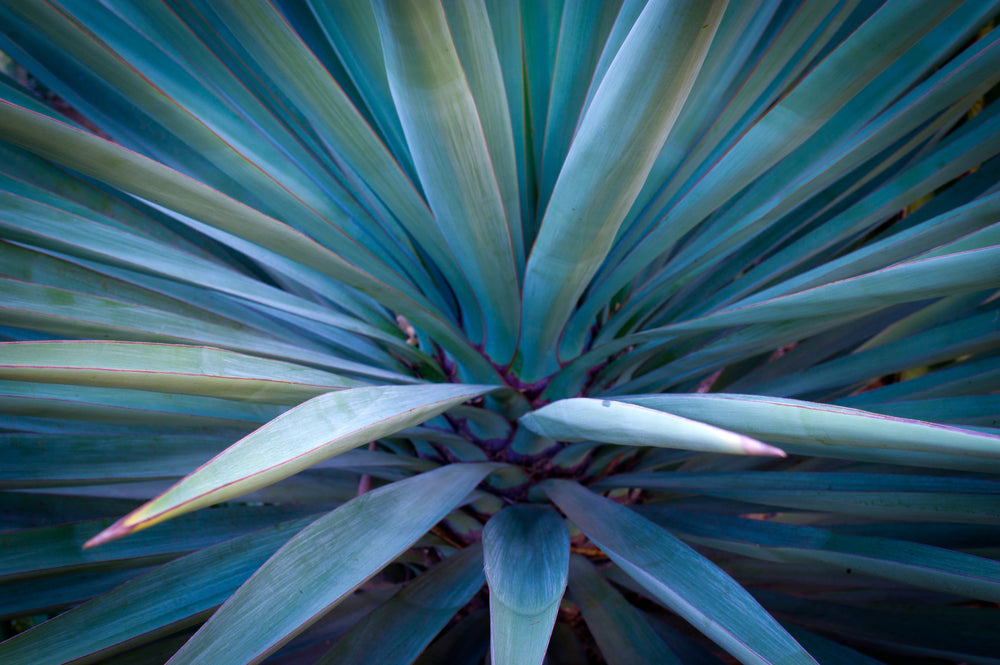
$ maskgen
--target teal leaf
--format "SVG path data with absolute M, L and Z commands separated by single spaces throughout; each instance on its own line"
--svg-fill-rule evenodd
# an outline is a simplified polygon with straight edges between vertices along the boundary
M 411 4 L 377 1 L 373 5 L 379 27 L 389 84 L 425 195 L 445 239 L 485 312 L 503 312 L 503 316 L 486 318 L 486 350 L 502 366 L 513 358 L 520 321 L 519 281 L 516 269 L 516 252 L 490 150 L 473 94 L 452 40 L 444 10 L 438 3 Z M 492 70 L 496 85 L 502 85 L 498 63 Z M 472 20 L 487 21 L 485 11 Z
M 507 506 L 489 521 L 483 531 L 485 569 L 490 593 L 491 645 L 492 662 L 498 665 L 541 665 L 565 588 L 569 561 L 569 534 L 561 517 L 549 508 L 530 505 Z
M 309 523 L 307 519 L 282 523 L 199 550 L 161 566 L 0 645 L 0 659 L 9 664 L 65 663 L 80 659 L 95 661 L 202 621 L 233 592 L 288 539 Z M 185 584 L 186 592 L 180 604 L 175 594 L 178 582 Z M 104 621 L 107 616 L 117 616 L 116 621 Z M 74 635 L 73 640 L 66 640 L 65 635 Z
M 602 577 L 587 559 L 579 555 L 573 555 L 570 561 L 569 596 L 579 608 L 590 631 L 609 665 L 643 665 L 647 663 L 661 663 L 665 665 L 680 665 L 681 661 L 664 643 L 646 620 L 640 611 L 626 601 L 624 597 L 607 581 Z
M 578 127 L 554 188 L 528 261 L 524 283 L 524 321 L 520 348 L 524 354 L 523 379 L 535 381 L 555 369 L 548 350 L 553 349 L 575 303 L 607 254 L 618 229 L 638 193 L 691 88 L 723 14 L 726 2 L 682 2 L 647 5 L 615 57 Z
M 958 596 L 995 602 L 1000 598 L 1000 562 L 963 553 L 921 544 L 885 538 L 845 535 L 824 529 L 718 515 L 709 520 L 687 516 L 668 509 L 644 508 L 643 512 L 661 524 L 697 543 L 755 558 L 790 563 L 808 562 L 835 569 L 845 569 Z
M 499 467 L 494 464 L 455 464 L 386 486 L 362 495 L 314 522 L 276 552 L 213 616 L 172 659 L 174 665 L 212 660 L 251 662 L 271 653 L 293 636 L 314 622 L 346 595 L 394 559 L 462 502 L 486 475 Z M 240 629 L 248 622 L 266 622 L 268 631 L 249 631 Z
M 207 347 L 145 343 L 78 341 L 36 343 L 0 343 L 0 378 L 7 380 L 31 380 L 40 382 L 166 392 L 269 403 L 296 404 L 333 390 L 361 386 L 360 382 L 304 366 Z
M 631 396 L 617 398 L 623 401 L 692 418 L 778 443 L 788 450 L 794 449 L 836 457 L 841 446 L 846 449 L 867 448 L 875 454 L 896 452 L 930 453 L 982 462 L 1000 460 L 1000 437 L 993 435 L 920 421 L 885 416 L 860 410 L 788 399 L 719 393 L 713 394 Z
M 485 582 L 481 546 L 472 546 L 458 552 L 405 585 L 393 598 L 373 611 L 360 621 L 319 660 L 315 665 L 339 665 L 371 663 L 409 665 L 454 615 L 463 607 Z
M 815 660 L 757 603 L 743 587 L 708 560 L 659 526 L 624 506 L 602 497 L 571 481 L 549 480 L 540 486 L 559 508 L 578 527 L 620 567 L 659 602 L 677 613 L 731 654 L 747 665 L 817 665 Z
M 660 473 L 654 472 L 618 474 L 598 481 L 591 487 L 596 490 L 625 487 L 700 494 L 793 509 L 822 511 L 885 520 L 928 521 L 993 524 L 1000 520 L 1000 482 L 975 478 L 890 474 L 784 472 L 756 471 L 749 473 Z

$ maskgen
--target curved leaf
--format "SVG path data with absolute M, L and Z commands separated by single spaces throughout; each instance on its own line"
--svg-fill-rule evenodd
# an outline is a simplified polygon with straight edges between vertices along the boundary
M 483 530 L 485 570 L 490 592 L 491 640 L 491 661 L 499 665 L 541 665 L 565 588 L 569 561 L 569 534 L 561 517 L 549 508 L 530 505 L 515 505 L 507 507 L 492 517 Z
M 786 456 L 783 451 L 749 437 L 696 421 L 641 406 L 617 401 L 588 398 L 571 398 L 552 403 L 521 417 L 520 421 L 535 432 L 550 439 L 566 441 L 593 441 L 629 445 L 639 445 L 731 454 L 751 455 Z
M 323 395 L 292 409 L 231 446 L 160 496 L 124 517 L 89 541 L 85 546 L 90 547 L 115 539 L 183 513 L 230 499 L 271 484 L 296 473 L 324 459 L 427 420 L 462 402 L 490 391 L 491 387 L 448 384 L 430 384 L 412 386 L 357 388 Z

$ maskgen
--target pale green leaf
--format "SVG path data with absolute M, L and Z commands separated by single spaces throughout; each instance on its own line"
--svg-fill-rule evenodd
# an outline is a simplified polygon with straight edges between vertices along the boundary
M 588 398 L 571 398 L 552 403 L 521 417 L 520 422 L 542 436 L 561 441 L 595 441 L 618 444 L 662 447 L 727 454 L 785 456 L 781 450 L 744 435 L 646 407 L 617 401 Z
M 207 347 L 145 343 L 78 341 L 32 343 L 0 343 L 0 379 L 171 392 L 270 403 L 296 404 L 326 392 L 362 385 L 356 381 L 304 366 Z
M 322 460 L 427 420 L 462 402 L 490 391 L 491 387 L 454 384 L 429 384 L 414 386 L 357 388 L 322 395 L 292 409 L 234 444 L 161 495 L 123 518 L 88 542 L 88 546 L 97 545 L 184 513 L 234 498 L 292 475 Z
M 1000 437 L 921 421 L 890 417 L 854 409 L 788 399 L 720 394 L 634 396 L 617 398 L 623 401 L 696 419 L 780 444 L 794 444 L 797 449 L 836 457 L 840 448 L 869 448 L 875 452 L 898 451 L 929 453 L 968 458 L 970 462 L 1000 460 Z

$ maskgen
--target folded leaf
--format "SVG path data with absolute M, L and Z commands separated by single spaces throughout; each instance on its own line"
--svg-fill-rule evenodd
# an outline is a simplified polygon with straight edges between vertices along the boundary
M 516 505 L 507 507 L 490 519 L 483 531 L 485 568 L 490 591 L 491 641 L 491 661 L 499 665 L 542 665 L 557 611 L 565 589 L 570 550 L 569 535 L 563 519 L 548 507 L 529 505 Z

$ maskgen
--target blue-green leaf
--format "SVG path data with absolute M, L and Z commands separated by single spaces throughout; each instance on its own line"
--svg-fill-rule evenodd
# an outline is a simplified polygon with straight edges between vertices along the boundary
M 669 665 L 680 665 L 681 661 L 664 643 L 637 609 L 626 601 L 617 590 L 598 573 L 590 562 L 580 555 L 573 555 L 570 560 L 570 572 L 568 588 L 569 596 L 578 606 L 591 633 L 609 665 L 643 665 L 650 663 Z
M 609 68 L 580 125 L 554 187 L 543 221 L 528 261 L 524 284 L 524 324 L 519 348 L 524 355 L 523 378 L 529 381 L 540 379 L 555 368 L 551 352 L 574 305 L 609 250 L 620 225 L 636 197 L 691 88 L 723 14 L 726 2 L 648 3 Z
M 461 607 L 462 608 L 485 582 L 481 547 L 474 545 L 460 551 L 405 585 L 393 598 L 366 616 L 318 661 L 315 665 L 339 665 L 372 663 L 409 665 Z
M 0 343 L 0 378 L 7 380 L 26 380 L 50 383 L 171 392 L 270 403 L 296 404 L 324 393 L 344 388 L 360 386 L 359 382 L 304 366 L 207 347 L 145 343 L 69 341 L 34 343 Z
M 911 520 L 993 524 L 1000 522 L 1000 483 L 989 480 L 898 474 L 828 473 L 755 471 L 751 473 L 662 473 L 652 472 L 619 474 L 597 481 L 592 489 L 626 487 L 694 493 L 796 509 L 825 511 L 888 520 Z
M 816 665 L 816 661 L 735 581 L 709 561 L 660 527 L 626 507 L 604 498 L 571 481 L 549 480 L 540 486 L 562 511 L 599 547 L 620 567 L 661 603 L 676 612 L 731 654 L 747 665 Z
M 173 665 L 220 660 L 232 663 L 256 662 L 315 621 L 341 599 L 390 562 L 463 501 L 485 475 L 498 468 L 496 464 L 455 464 L 374 490 L 355 499 L 311 524 L 272 556 L 219 610 L 172 659 Z M 248 623 L 269 626 L 267 631 L 243 630 Z
M 515 252 L 502 197 L 479 113 L 452 39 L 444 10 L 438 3 L 407 4 L 377 2 L 373 4 L 380 32 L 390 88 L 427 200 L 446 241 L 486 314 L 486 350 L 499 364 L 507 364 L 513 356 L 520 320 L 520 304 Z M 493 71 L 499 83 L 499 66 Z M 482 11 L 480 20 L 487 19 Z
M 854 409 L 788 399 L 720 394 L 628 396 L 619 400 L 688 417 L 758 437 L 813 454 L 836 456 L 839 448 L 868 448 L 874 453 L 898 451 L 920 453 L 930 453 L 982 462 L 1000 460 L 1000 437 L 921 421 L 890 417 Z
M 205 548 L 161 566 L 0 645 L 0 658 L 4 663 L 34 665 L 97 660 L 202 621 L 219 605 L 286 541 L 310 521 L 306 519 L 279 524 Z M 183 602 L 178 602 L 177 590 L 179 582 L 184 585 Z M 116 616 L 116 621 L 106 621 L 107 616 Z
M 501 665 L 540 665 L 543 661 L 558 608 L 565 589 L 569 560 L 569 534 L 561 517 L 549 508 L 530 505 L 508 506 L 492 518 L 483 530 L 485 570 L 490 591 L 491 639 L 492 662 Z
M 775 522 L 715 515 L 709 520 L 659 507 L 642 511 L 659 523 L 701 544 L 755 558 L 790 563 L 803 562 L 814 563 L 833 568 L 847 569 L 907 584 L 965 597 L 995 602 L 1000 598 L 1000 562 L 963 553 L 921 544 L 883 538 L 846 535 L 819 528 L 782 524 Z
M 82 544 L 109 524 L 107 519 L 81 521 L 72 523 L 6 532 L 0 535 L 0 580 L 9 581 L 38 578 L 73 573 L 143 567 L 168 561 L 186 553 L 214 545 L 224 540 L 242 535 L 276 522 L 318 512 L 317 508 L 308 509 L 270 506 L 219 507 L 208 513 L 186 516 L 176 523 L 165 525 L 137 536 L 134 540 L 123 541 L 98 550 L 82 550 Z

